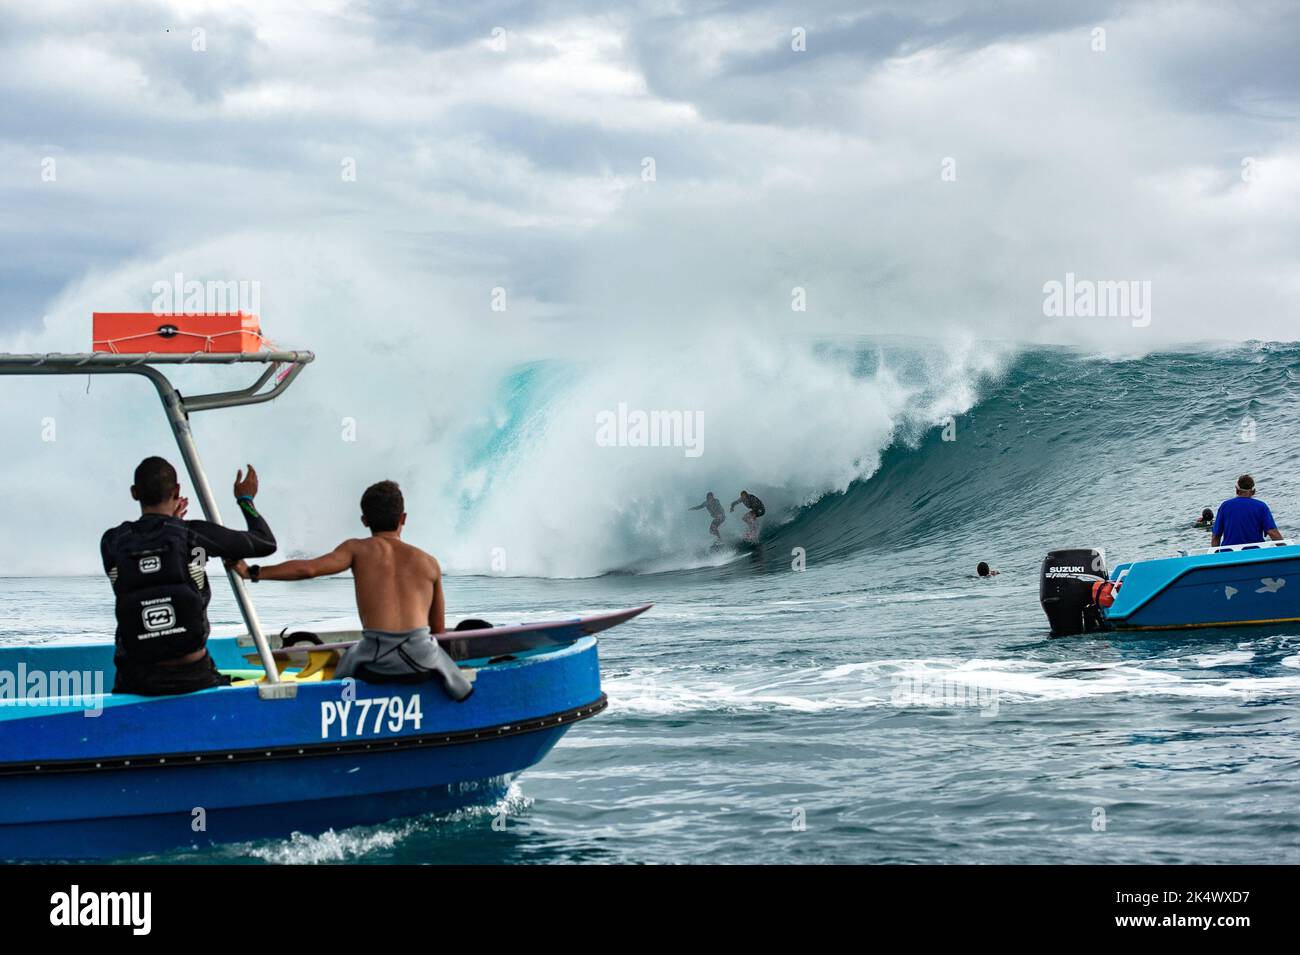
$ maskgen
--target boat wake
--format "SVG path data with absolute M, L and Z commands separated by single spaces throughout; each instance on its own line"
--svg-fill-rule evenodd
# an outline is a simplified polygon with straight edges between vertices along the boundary
M 503 797 L 494 804 L 464 807 L 449 813 L 412 818 L 370 826 L 360 826 L 339 831 L 330 830 L 318 835 L 295 833 L 287 839 L 222 847 L 212 851 L 216 854 L 237 858 L 250 857 L 269 864 L 288 865 L 332 864 L 374 860 L 397 854 L 408 841 L 440 832 L 450 827 L 482 825 L 485 818 L 517 816 L 533 805 L 533 799 L 525 795 L 518 781 L 512 781 Z
M 726 678 L 678 667 L 637 669 L 607 676 L 605 686 L 611 702 L 611 712 L 661 716 L 686 713 L 787 711 L 809 713 L 886 708 L 951 709 L 970 706 L 981 708 L 1029 705 L 1037 703 L 1105 697 L 1227 698 L 1250 703 L 1300 697 L 1300 674 L 1260 675 L 1243 672 L 1255 657 L 1249 650 L 1133 663 L 1079 659 L 1051 662 L 1010 659 L 883 659 L 825 667 L 812 666 L 795 669 L 755 668 L 730 671 Z M 1282 666 L 1296 668 L 1295 657 L 1280 661 Z

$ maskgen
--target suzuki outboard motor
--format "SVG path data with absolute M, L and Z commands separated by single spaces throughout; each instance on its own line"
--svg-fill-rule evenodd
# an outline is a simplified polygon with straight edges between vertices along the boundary
M 1072 635 L 1107 629 L 1101 609 L 1094 600 L 1094 585 L 1107 579 L 1108 573 L 1104 550 L 1089 549 L 1062 549 L 1049 552 L 1043 561 L 1040 574 L 1040 602 L 1049 620 L 1052 636 Z

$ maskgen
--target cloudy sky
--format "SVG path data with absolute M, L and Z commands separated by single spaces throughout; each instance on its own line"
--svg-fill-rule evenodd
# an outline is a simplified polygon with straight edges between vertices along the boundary
M 1300 273 L 1300 7 L 1282 3 L 647 2 L 638 4 L 357 2 L 0 2 L 0 351 L 87 350 L 91 311 L 149 309 L 158 281 L 257 282 L 263 327 L 280 344 L 315 349 L 318 362 L 277 406 L 204 416 L 197 427 L 215 484 L 254 459 L 286 554 L 320 551 L 356 530 L 355 495 L 379 476 L 402 480 L 420 541 L 473 570 L 508 540 L 524 573 L 588 573 L 673 550 L 698 489 L 745 482 L 778 508 L 806 503 L 868 475 L 896 435 L 970 409 L 986 380 L 1023 343 L 1052 343 L 1123 355 L 1205 340 L 1295 340 Z M 128 464 L 172 448 L 148 390 L 74 380 L 9 383 L 0 393 L 0 444 L 10 449 L 0 493 L 30 499 L 0 550 L 0 572 L 91 572 L 104 515 L 125 515 Z M 592 443 L 594 416 L 622 404 L 703 414 L 705 454 L 611 455 Z M 1084 281 L 1150 283 L 1150 318 L 1044 315 L 1044 286 L 1070 274 Z M 868 380 L 815 354 L 813 344 L 902 335 L 924 342 L 926 374 L 918 386 L 886 366 Z M 518 367 L 555 358 L 550 376 L 518 377 Z M 86 468 L 117 470 L 114 480 L 86 482 Z
M 1197 338 L 1291 338 L 1300 279 L 1299 9 L 1288 3 L 684 3 L 173 2 L 1 3 L 0 25 L 0 335 L 54 348 L 76 349 L 89 308 L 147 307 L 152 282 L 181 270 L 189 277 L 258 280 L 265 312 L 301 306 L 305 290 L 335 301 L 365 275 L 378 308 L 426 307 L 436 323 L 478 320 L 496 286 L 509 291 L 514 339 L 545 343 L 558 323 L 622 339 L 742 324 L 767 331 L 966 333 L 1019 340 L 1153 344 Z M 1151 281 L 1153 323 L 1063 321 L 1042 315 L 1043 285 L 1072 271 L 1082 279 Z M 791 289 L 807 289 L 808 312 L 791 317 Z

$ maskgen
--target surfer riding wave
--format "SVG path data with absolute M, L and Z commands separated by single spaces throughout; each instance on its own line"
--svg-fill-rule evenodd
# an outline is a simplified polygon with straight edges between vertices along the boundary
M 742 490 L 738 499 L 731 503 L 730 510 L 734 511 L 737 504 L 744 503 L 748 509 L 742 518 L 748 528 L 743 538 L 748 541 L 757 541 L 759 533 L 757 520 L 765 514 L 765 508 L 761 500 L 746 490 Z
M 715 496 L 712 491 L 706 493 L 705 501 L 687 510 L 707 509 L 712 517 L 712 521 L 708 531 L 721 543 L 720 526 L 726 519 L 726 515 L 719 500 Z

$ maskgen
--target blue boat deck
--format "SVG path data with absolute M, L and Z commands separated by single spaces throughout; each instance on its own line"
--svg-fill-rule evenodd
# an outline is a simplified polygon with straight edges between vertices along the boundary
M 1287 623 L 1300 622 L 1300 545 L 1268 543 L 1255 547 L 1117 564 L 1110 577 L 1121 582 L 1114 604 L 1106 612 L 1106 620 L 1118 629 L 1149 630 Z

